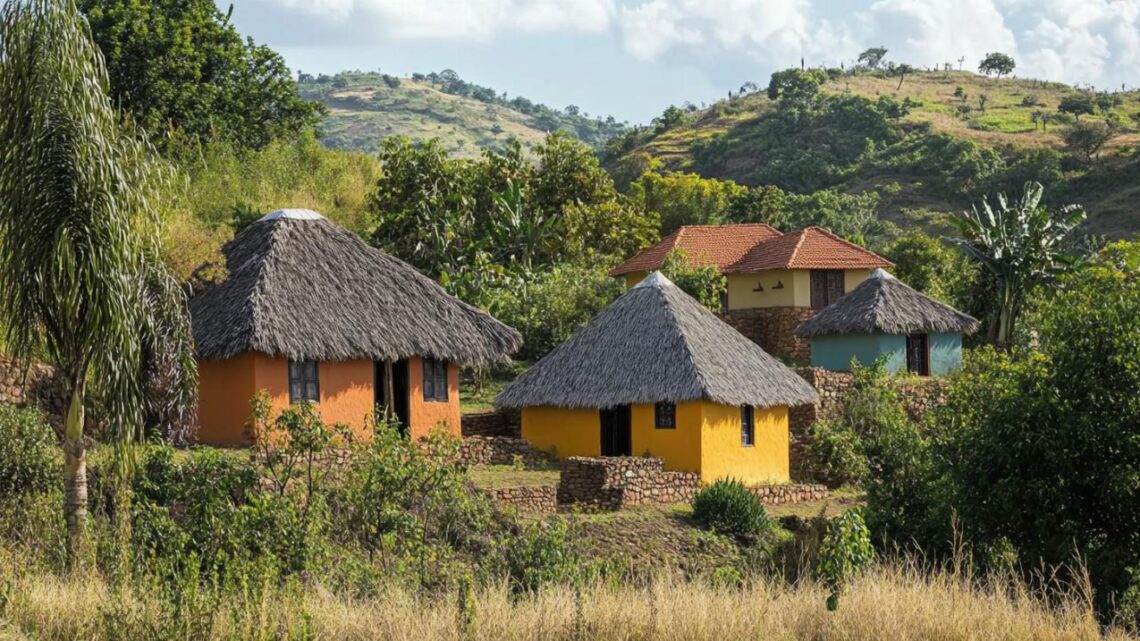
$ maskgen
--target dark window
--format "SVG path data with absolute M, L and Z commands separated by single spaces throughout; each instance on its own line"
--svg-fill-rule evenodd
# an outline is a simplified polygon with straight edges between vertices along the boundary
M 664 402 L 660 402 L 655 405 L 655 428 L 660 429 L 674 429 L 676 426 L 676 407 L 674 403 Z
M 906 359 L 907 371 L 922 376 L 930 376 L 929 363 L 929 347 L 928 336 L 924 334 L 907 335 L 906 344 Z
M 751 448 L 754 444 L 754 411 L 752 406 L 745 405 L 741 407 L 741 438 L 742 446 Z
M 314 403 L 319 402 L 319 362 L 314 360 L 295 361 L 291 360 L 288 367 L 290 404 L 305 401 Z
M 814 310 L 822 309 L 837 301 L 845 292 L 845 272 L 841 270 L 812 270 L 810 274 L 810 289 L 811 305 Z
M 425 401 L 431 401 L 448 402 L 448 365 L 446 361 L 426 358 L 423 361 L 423 397 Z

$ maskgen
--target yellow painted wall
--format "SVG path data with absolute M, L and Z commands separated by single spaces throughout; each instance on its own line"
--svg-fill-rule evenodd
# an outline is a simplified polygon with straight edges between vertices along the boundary
M 727 276 L 728 304 L 730 310 L 772 307 L 811 307 L 811 299 L 810 270 L 767 270 L 751 274 L 731 274 Z M 845 293 L 851 291 L 869 277 L 870 270 L 845 270 L 844 286 Z M 764 292 L 754 291 L 758 284 L 763 286 Z M 779 283 L 783 283 L 784 289 L 772 289 Z
M 702 403 L 701 464 L 700 468 L 702 483 L 710 483 L 721 478 L 732 477 L 748 485 L 788 482 L 790 478 L 789 469 L 789 450 L 788 409 L 784 407 L 754 409 L 755 435 L 755 444 L 749 448 L 741 445 L 741 408 L 734 406 L 728 406 L 711 403 Z
M 409 424 L 408 429 L 410 437 L 414 440 L 427 436 L 442 423 L 446 426 L 448 432 L 455 436 L 460 436 L 460 413 L 458 380 L 459 376 L 458 366 L 454 363 L 448 363 L 448 402 L 426 401 L 423 396 L 423 363 L 421 358 L 409 358 L 408 362 L 409 414 L 408 420 Z
M 672 429 L 655 429 L 654 404 L 635 405 L 631 408 L 632 424 L 632 452 L 634 456 L 648 455 L 662 458 L 665 470 L 676 471 L 699 471 L 700 467 L 702 412 L 702 402 L 688 402 L 678 404 L 676 408 L 676 427 Z
M 571 409 L 552 407 L 529 407 L 522 410 L 522 437 L 528 441 L 538 449 L 546 451 L 554 450 L 558 457 L 581 456 L 598 457 L 601 453 L 600 418 L 598 409 Z
M 632 288 L 643 280 L 649 273 L 645 271 L 639 271 L 637 272 L 631 272 L 624 275 L 626 286 L 628 288 Z

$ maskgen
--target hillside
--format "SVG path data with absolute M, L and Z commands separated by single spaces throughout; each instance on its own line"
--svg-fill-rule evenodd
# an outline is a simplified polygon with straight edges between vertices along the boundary
M 1134 175 L 1140 174 L 1133 151 L 1140 142 L 1140 92 L 1107 94 L 1119 132 L 1090 160 L 1067 149 L 1061 135 L 1073 122 L 1072 116 L 1057 111 L 1063 97 L 1083 94 L 1064 84 L 1009 78 L 988 78 L 967 72 L 914 72 L 902 79 L 882 73 L 835 74 L 818 89 L 830 111 L 803 119 L 803 131 L 788 130 L 789 115 L 780 113 L 779 101 L 770 100 L 763 88 L 720 101 L 707 108 L 688 113 L 674 126 L 665 126 L 659 118 L 654 128 L 627 135 L 611 144 L 606 162 L 611 168 L 642 153 L 660 160 L 667 169 L 695 172 L 706 177 L 729 179 L 751 186 L 769 183 L 800 194 L 830 187 L 846 193 L 880 192 L 882 217 L 904 224 L 930 215 L 915 210 L 944 212 L 962 209 L 984 194 L 1032 179 L 1042 180 L 1056 197 L 1083 204 L 1090 213 L 1087 231 L 1121 237 L 1140 230 L 1140 222 L 1132 214 L 1140 200 Z M 907 108 L 885 128 L 865 112 L 882 99 Z M 1081 115 L 1081 122 L 1105 122 L 1101 108 L 1093 115 Z M 866 97 L 865 105 L 854 107 L 840 98 Z
M 411 78 L 400 78 L 378 73 L 343 72 L 334 76 L 302 76 L 299 85 L 301 97 L 324 104 L 329 113 L 321 124 L 324 145 L 335 149 L 374 152 L 385 136 L 402 135 L 416 141 L 438 137 L 450 153 L 462 157 L 476 157 L 484 149 L 500 150 L 514 137 L 527 149 L 542 140 L 552 131 L 563 130 L 594 146 L 600 146 L 612 136 L 623 131 L 625 126 L 611 119 L 593 119 L 583 114 L 553 109 L 519 97 L 510 100 L 493 90 L 463 81 L 451 72 L 416 74 Z

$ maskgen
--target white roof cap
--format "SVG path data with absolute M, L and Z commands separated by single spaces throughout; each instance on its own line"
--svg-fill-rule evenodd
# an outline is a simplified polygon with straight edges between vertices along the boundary
M 869 278 L 880 279 L 888 279 L 893 280 L 896 278 L 883 268 L 876 268 L 869 273 Z
M 654 271 L 633 287 L 635 288 L 646 287 L 657 287 L 672 286 L 674 285 L 670 279 L 669 279 L 659 271 Z
M 259 221 L 269 221 L 283 218 L 287 219 L 304 220 L 320 220 L 325 218 L 322 215 L 312 210 L 306 209 L 279 209 L 263 216 Z

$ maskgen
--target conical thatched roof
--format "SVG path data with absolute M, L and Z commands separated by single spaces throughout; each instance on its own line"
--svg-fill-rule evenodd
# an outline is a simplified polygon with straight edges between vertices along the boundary
M 521 335 L 484 312 L 458 300 L 409 265 L 369 245 L 355 235 L 309 210 L 282 210 L 267 215 L 244 230 L 223 248 L 229 275 L 224 282 L 208 287 L 189 301 L 197 356 L 210 359 L 226 359 L 248 350 L 295 359 L 338 360 L 361 359 L 384 360 L 420 356 L 464 363 L 482 363 L 504 358 L 521 346 Z
M 980 323 L 969 315 L 962 313 L 911 288 L 881 269 L 875 269 L 863 283 L 800 325 L 795 331 L 796 335 L 803 337 L 843 334 L 880 334 L 943 333 L 952 332 L 973 333 Z
M 502 407 L 554 406 L 568 408 L 603 408 L 626 404 L 704 400 L 730 405 L 750 405 L 765 407 L 813 403 L 818 399 L 812 386 L 721 320 L 656 271 L 620 297 L 582 329 L 514 381 L 495 400 Z

